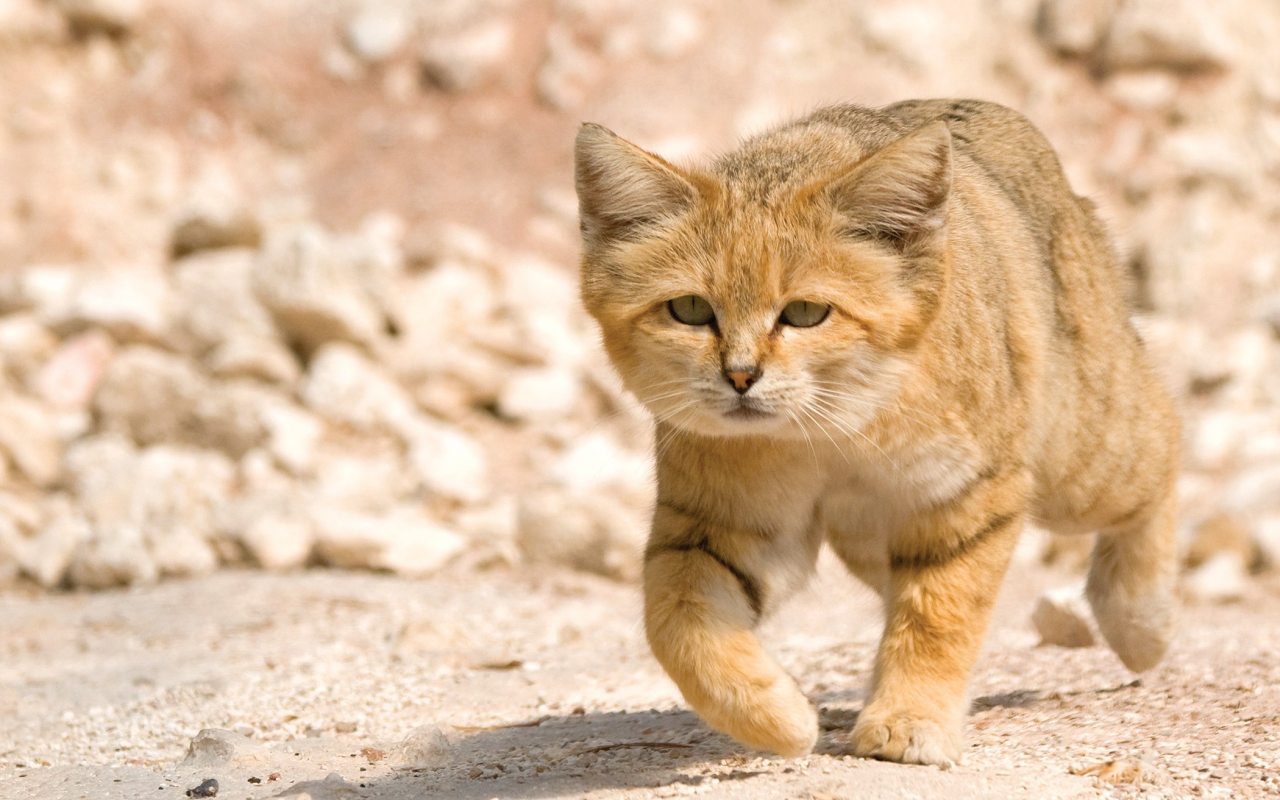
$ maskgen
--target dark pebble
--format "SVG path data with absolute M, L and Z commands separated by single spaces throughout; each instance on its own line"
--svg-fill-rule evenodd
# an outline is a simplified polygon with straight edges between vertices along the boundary
M 210 778 L 205 780 L 197 786 L 186 791 L 186 796 L 194 798 L 209 798 L 218 796 L 219 786 L 217 779 Z

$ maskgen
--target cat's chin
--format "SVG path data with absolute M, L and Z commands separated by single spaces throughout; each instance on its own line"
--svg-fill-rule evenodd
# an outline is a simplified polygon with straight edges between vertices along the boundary
M 761 411 L 755 409 L 740 407 L 727 412 L 699 414 L 697 418 L 683 421 L 675 427 L 700 436 L 715 438 L 758 437 L 789 438 L 793 432 L 797 438 L 802 434 L 794 432 L 794 426 L 786 415 Z

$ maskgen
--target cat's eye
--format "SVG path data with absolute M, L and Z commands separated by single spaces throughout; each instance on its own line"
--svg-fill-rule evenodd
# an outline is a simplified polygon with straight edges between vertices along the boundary
M 780 317 L 780 323 L 795 327 L 811 327 L 817 325 L 826 319 L 830 311 L 830 306 L 823 304 L 805 300 L 798 300 L 788 303 L 784 308 Z
M 683 324 L 694 326 L 708 325 L 714 321 L 715 317 L 714 312 L 709 302 L 704 298 L 694 295 L 686 295 L 668 301 L 667 306 L 672 317 Z

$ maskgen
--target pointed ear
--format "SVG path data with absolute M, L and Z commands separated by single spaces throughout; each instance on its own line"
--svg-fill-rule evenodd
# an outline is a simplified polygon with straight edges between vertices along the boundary
M 588 123 L 581 127 L 575 143 L 575 176 L 580 212 L 580 222 L 584 240 L 589 246 L 613 239 L 627 239 L 646 226 L 679 213 L 691 206 L 696 196 L 695 188 L 680 170 L 663 159 L 640 148 L 599 125 Z
M 952 177 L 950 132 L 945 123 L 938 121 L 925 126 L 874 153 L 848 172 L 830 182 L 825 189 L 839 216 L 842 233 L 853 236 L 874 238 L 889 243 L 902 252 L 914 252 L 938 241 L 944 232 Z

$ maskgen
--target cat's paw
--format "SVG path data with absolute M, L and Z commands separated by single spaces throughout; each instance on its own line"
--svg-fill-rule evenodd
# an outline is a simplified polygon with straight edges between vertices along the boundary
M 809 754 L 815 746 L 819 731 L 819 722 L 816 708 L 791 679 L 784 676 L 774 682 L 766 691 L 746 693 L 741 706 L 730 711 L 705 715 L 713 726 L 751 747 L 772 752 L 785 757 L 799 757 Z
M 907 712 L 877 713 L 872 707 L 861 712 L 850 737 L 850 749 L 855 755 L 909 764 L 933 765 L 948 768 L 959 760 L 961 745 L 961 731 L 936 720 L 914 716 Z

